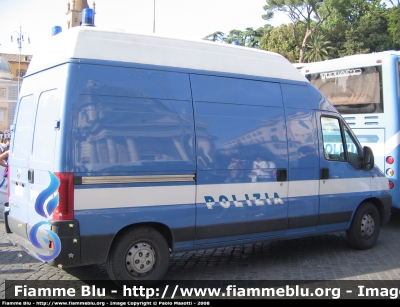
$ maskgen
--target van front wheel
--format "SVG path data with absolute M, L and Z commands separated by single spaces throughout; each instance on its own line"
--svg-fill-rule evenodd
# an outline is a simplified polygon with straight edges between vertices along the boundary
M 161 280 L 167 271 L 169 264 L 169 248 L 167 243 L 163 236 L 157 231 L 150 227 L 140 227 L 128 231 L 119 236 L 113 244 L 106 262 L 107 271 L 111 279 L 117 281 L 153 281 Z
M 379 236 L 380 228 L 380 222 L 379 213 L 376 207 L 371 203 L 364 203 L 358 208 L 356 212 L 349 230 L 348 229 L 346 233 L 348 242 L 351 247 L 362 250 L 372 248 L 375 244 Z

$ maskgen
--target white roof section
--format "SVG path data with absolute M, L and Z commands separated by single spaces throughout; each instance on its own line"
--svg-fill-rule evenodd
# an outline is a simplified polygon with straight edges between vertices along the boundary
M 318 72 L 335 71 L 341 69 L 352 68 L 356 68 L 370 66 L 374 66 L 377 64 L 376 60 L 382 60 L 388 56 L 395 55 L 400 57 L 400 51 L 396 51 L 385 51 L 373 53 L 366 54 L 362 54 L 347 56 L 340 58 L 311 63 L 307 63 L 301 70 L 303 74 L 317 73 Z
M 72 28 L 51 37 L 43 45 L 40 51 L 33 55 L 27 74 L 28 75 L 57 64 L 65 62 L 72 58 L 79 58 L 156 65 L 210 71 L 232 73 L 307 82 L 304 76 L 284 57 L 276 53 L 234 45 L 205 41 L 191 41 L 175 38 L 165 37 L 148 34 L 129 33 L 121 30 L 105 29 L 89 26 L 81 26 Z

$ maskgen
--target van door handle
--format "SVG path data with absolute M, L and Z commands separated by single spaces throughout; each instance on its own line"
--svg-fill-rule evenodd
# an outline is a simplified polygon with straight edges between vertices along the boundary
M 34 170 L 30 169 L 29 171 L 28 169 L 28 182 L 30 183 L 34 183 Z
M 329 179 L 329 169 L 327 168 L 321 168 L 321 179 Z
M 277 169 L 277 177 L 276 175 L 277 181 L 287 181 L 287 170 L 285 169 Z
M 60 120 L 58 119 L 59 120 L 55 120 L 54 124 L 54 128 L 55 130 L 59 130 L 60 128 Z

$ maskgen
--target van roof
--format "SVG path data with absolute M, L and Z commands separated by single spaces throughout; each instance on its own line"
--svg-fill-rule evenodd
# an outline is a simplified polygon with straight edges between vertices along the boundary
M 38 52 L 34 54 L 27 72 L 27 76 L 49 67 L 67 62 L 71 59 L 91 59 L 135 63 L 193 69 L 198 70 L 213 71 L 300 81 L 307 81 L 287 59 L 276 53 L 245 47 L 201 40 L 197 41 L 166 37 L 150 34 L 130 33 L 120 30 L 99 28 L 91 26 L 81 26 L 72 28 L 50 37 L 42 46 Z

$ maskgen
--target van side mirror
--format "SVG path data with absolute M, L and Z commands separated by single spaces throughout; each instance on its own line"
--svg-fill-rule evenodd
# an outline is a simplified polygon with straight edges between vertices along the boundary
M 372 151 L 370 147 L 366 146 L 364 146 L 363 149 L 363 169 L 367 171 L 371 170 L 374 166 L 374 156 Z

